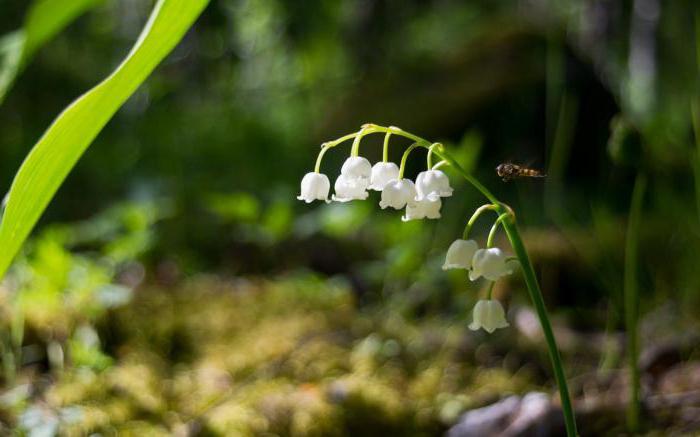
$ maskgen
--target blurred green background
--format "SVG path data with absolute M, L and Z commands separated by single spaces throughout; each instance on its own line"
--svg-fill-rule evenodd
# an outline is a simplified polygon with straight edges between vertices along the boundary
M 695 1 L 566 1 L 214 0 L 178 47 L 107 125 L 61 188 L 24 251 L 0 286 L 3 380 L 0 398 L 0 430 L 36 435 L 116 435 L 440 435 L 459 422 L 461 413 L 531 391 L 555 392 L 546 351 L 519 275 L 498 283 L 495 294 L 505 302 L 512 327 L 491 336 L 466 329 L 483 284 L 469 282 L 463 272 L 442 272 L 444 254 L 482 198 L 447 168 L 456 194 L 444 202 L 442 220 L 402 223 L 398 212 L 378 209 L 376 193 L 366 202 L 309 206 L 296 200 L 302 175 L 311 170 L 321 143 L 357 130 L 365 122 L 397 126 L 450 147 L 460 162 L 516 210 L 554 322 L 578 407 L 582 435 L 618 435 L 625 430 L 623 279 L 626 228 L 634 179 L 642 174 L 650 180 L 642 207 L 638 265 L 645 419 L 642 433 L 700 431 L 700 270 L 700 139 L 693 135 L 691 107 L 698 99 L 700 8 Z M 145 0 L 105 0 L 84 14 L 37 53 L 0 105 L 0 191 L 5 191 L 30 148 L 64 107 L 111 72 L 131 48 L 153 5 Z M 493 169 L 507 160 L 545 170 L 548 178 L 502 183 Z M 1 0 L 0 35 L 20 28 L 29 4 L 18 0 Z M 334 180 L 350 145 L 329 151 L 321 169 Z M 361 152 L 373 162 L 381 158 L 381 137 L 364 140 Z M 413 178 L 425 160 L 416 152 L 406 172 Z M 562 433 L 560 422 L 541 420 L 550 436 Z M 391 158 L 397 162 L 406 143 L 392 141 Z M 474 229 L 485 237 L 486 223 Z

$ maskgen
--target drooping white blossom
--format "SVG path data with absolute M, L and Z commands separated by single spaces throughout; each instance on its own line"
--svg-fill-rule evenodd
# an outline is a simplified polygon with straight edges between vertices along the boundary
M 407 221 L 426 218 L 429 219 L 438 219 L 441 217 L 440 210 L 442 204 L 439 195 L 432 194 L 424 198 L 420 199 L 417 197 L 412 201 L 408 202 L 405 214 L 402 218 L 403 221 Z
M 472 269 L 469 274 L 470 279 L 473 281 L 482 276 L 489 280 L 494 281 L 503 276 L 513 273 L 514 269 L 513 263 L 507 262 L 507 257 L 505 253 L 498 248 L 489 248 L 487 249 L 480 249 L 475 252 L 472 262 Z
M 328 178 L 325 174 L 314 172 L 308 172 L 303 178 L 301 182 L 301 191 L 297 199 L 305 201 L 306 203 L 310 203 L 316 200 L 321 200 L 329 202 L 328 197 L 330 189 L 330 182 Z
M 341 169 L 341 174 L 336 180 L 334 185 L 335 193 L 332 197 L 333 201 L 346 202 L 353 200 L 365 200 L 368 196 L 367 189 L 370 183 L 371 169 L 371 163 L 365 158 L 356 156 L 347 158 Z
M 386 184 L 383 189 L 381 195 L 381 199 L 379 204 L 382 209 L 389 207 L 396 209 L 403 209 L 409 202 L 413 202 L 416 196 L 416 191 L 414 183 L 409 179 L 393 180 Z
M 443 270 L 454 269 L 471 269 L 474 255 L 478 249 L 478 244 L 473 240 L 458 239 L 453 242 L 448 249 L 444 265 L 442 267 Z
M 377 191 L 382 191 L 386 184 L 393 180 L 398 180 L 399 174 L 399 168 L 394 162 L 377 162 L 372 168 L 369 189 Z
M 341 174 L 349 177 L 354 179 L 357 178 L 365 178 L 369 180 L 371 176 L 372 168 L 371 164 L 366 158 L 358 156 L 351 157 L 347 158 L 343 165 L 341 169 Z
M 354 200 L 365 200 L 368 196 L 367 188 L 368 180 L 364 178 L 353 178 L 342 173 L 336 180 L 334 186 L 335 194 L 333 194 L 332 199 L 339 202 L 348 202 Z
M 416 180 L 417 200 L 423 199 L 432 194 L 442 197 L 448 197 L 452 195 L 453 191 L 450 185 L 449 180 L 446 174 L 439 170 L 428 170 L 419 173 Z
M 473 320 L 469 327 L 472 330 L 484 329 L 486 332 L 491 333 L 500 328 L 505 328 L 509 326 L 509 324 L 506 319 L 504 309 L 498 300 L 490 299 L 488 300 L 479 300 L 476 304 L 473 311 Z

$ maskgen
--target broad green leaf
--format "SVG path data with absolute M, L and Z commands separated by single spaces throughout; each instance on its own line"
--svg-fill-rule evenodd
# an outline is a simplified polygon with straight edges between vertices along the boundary
M 104 0 L 37 0 L 28 11 L 23 29 L 8 34 L 0 38 L 0 104 L 15 79 L 38 49 L 47 42 L 79 16 L 91 8 L 100 3 Z
M 127 57 L 110 76 L 75 101 L 61 113 L 30 152 L 17 173 L 10 189 L 0 227 L 0 278 L 4 275 L 9 265 L 63 181 L 87 148 L 119 108 L 181 39 L 207 4 L 209 0 L 159 0 L 138 40 Z

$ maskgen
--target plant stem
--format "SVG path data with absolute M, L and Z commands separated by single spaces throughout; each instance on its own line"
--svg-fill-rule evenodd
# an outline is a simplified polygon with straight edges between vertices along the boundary
M 358 133 L 355 137 L 353 143 L 351 150 L 351 156 L 356 158 L 359 154 L 359 147 L 362 137 L 366 135 L 367 131 L 364 126 Z
M 317 157 L 317 159 L 315 165 L 315 172 L 318 173 L 320 172 L 320 168 L 323 157 L 327 151 L 328 150 L 334 146 L 327 145 L 323 144 L 322 148 Z
M 577 433 L 574 412 L 570 397 L 566 378 L 562 362 L 543 298 L 536 276 L 516 225 L 514 217 L 502 222 L 507 235 L 520 264 L 529 294 L 537 313 L 546 341 L 560 396 L 567 434 L 570 437 L 576 437 Z
M 639 299 L 637 279 L 638 249 L 642 205 L 647 183 L 646 175 L 641 171 L 637 176 L 633 189 L 626 236 L 624 271 L 624 308 L 627 339 L 627 350 L 631 389 L 627 412 L 627 422 L 629 431 L 636 432 L 639 428 L 640 396 L 640 374 L 638 366 L 639 344 L 638 329 Z
M 385 135 L 383 146 L 383 162 L 386 163 L 388 162 L 388 158 L 389 140 L 392 133 L 391 131 L 388 131 Z
M 441 147 L 436 153 L 445 160 L 467 180 L 495 205 L 499 214 L 508 213 L 507 217 L 501 222 L 521 267 L 528 292 L 535 308 L 542 328 L 559 391 L 566 428 L 567 436 L 572 437 L 577 437 L 575 417 L 562 362 L 554 334 L 551 326 L 542 294 L 532 265 L 517 228 L 515 217 L 510 208 L 498 201 L 493 194 L 470 175 Z
M 420 146 L 421 146 L 421 144 L 417 142 L 416 142 L 407 148 L 402 157 L 399 170 L 399 174 L 398 178 L 400 181 L 403 177 L 408 156 L 412 150 Z
M 439 143 L 434 143 L 429 147 L 427 155 L 427 169 L 432 171 L 433 167 L 432 158 L 433 150 L 435 147 L 439 147 L 442 145 Z
M 495 281 L 490 281 L 487 292 L 487 299 L 490 300 L 492 299 L 492 294 L 495 283 Z
M 496 210 L 497 206 L 493 204 L 486 204 L 476 209 L 472 216 L 467 223 L 464 229 L 462 239 L 467 240 L 472 227 L 478 218 L 484 211 L 491 210 Z
M 494 238 L 499 225 L 500 224 L 508 217 L 509 213 L 503 213 L 498 216 L 498 217 L 494 223 L 488 235 L 487 239 L 487 243 L 486 247 L 491 249 L 493 242 Z

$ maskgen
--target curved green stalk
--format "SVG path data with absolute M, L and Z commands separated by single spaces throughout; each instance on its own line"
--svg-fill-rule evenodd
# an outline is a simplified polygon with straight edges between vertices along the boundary
M 441 158 L 449 162 L 452 167 L 461 173 L 463 177 L 480 191 L 495 205 L 499 215 L 508 213 L 502 224 L 521 267 L 528 292 L 537 314 L 542 328 L 559 391 L 567 434 L 570 437 L 577 437 L 575 417 L 563 365 L 541 291 L 533 268 L 517 227 L 514 215 L 508 206 L 499 202 L 488 190 L 462 168 L 442 147 L 437 153 Z
M 559 390 L 567 433 L 568 437 L 577 437 L 576 423 L 572 404 L 569 393 L 568 386 L 562 362 L 541 291 L 534 271 L 516 225 L 514 218 L 503 221 L 503 227 L 510 241 L 511 245 L 520 264 L 529 294 L 537 313 L 549 351 L 550 358 Z
M 491 248 L 493 243 L 494 238 L 499 225 L 500 224 L 509 216 L 509 213 L 503 213 L 498 216 L 498 217 L 491 228 L 487 238 L 487 248 Z
M 421 144 L 417 142 L 416 142 L 407 148 L 402 157 L 399 170 L 399 174 L 398 178 L 399 180 L 403 179 L 403 177 L 408 156 L 409 156 L 410 152 L 416 148 L 421 146 Z
M 330 146 L 325 144 L 321 146 L 323 147 L 322 148 L 317 157 L 317 159 L 315 165 L 315 170 L 313 170 L 317 173 L 320 173 L 320 168 L 323 157 L 325 154 L 332 146 Z
M 638 363 L 639 347 L 638 323 L 639 307 L 639 299 L 637 279 L 638 249 L 642 207 L 647 181 L 645 173 L 638 173 L 633 190 L 628 221 L 628 226 L 626 236 L 624 270 L 624 309 L 627 338 L 627 353 L 631 384 L 630 397 L 627 412 L 627 420 L 629 431 L 636 432 L 639 428 L 640 400 L 640 376 Z
M 386 163 L 388 162 L 388 158 L 389 140 L 392 133 L 391 131 L 388 131 L 385 135 L 383 146 L 383 162 Z
M 465 227 L 462 235 L 462 239 L 467 240 L 472 227 L 478 218 L 484 211 L 491 210 L 496 210 L 497 206 L 493 204 L 486 204 L 476 209 L 472 216 L 467 223 Z
M 492 294 L 495 283 L 495 281 L 490 281 L 487 292 L 487 299 L 490 300 L 492 299 Z

